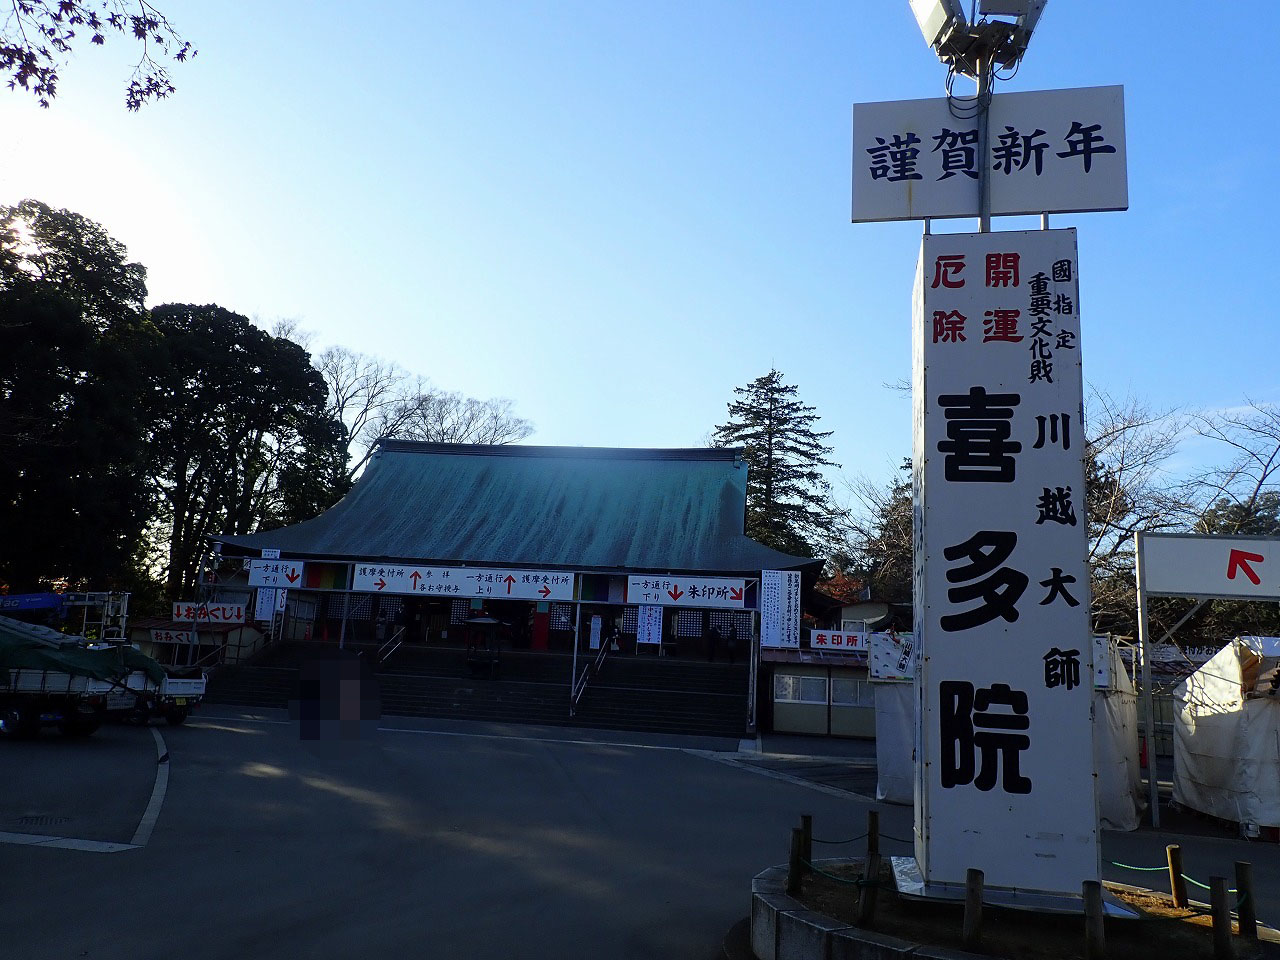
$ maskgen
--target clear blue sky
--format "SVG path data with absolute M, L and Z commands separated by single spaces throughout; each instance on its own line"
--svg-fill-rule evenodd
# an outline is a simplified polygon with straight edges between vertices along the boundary
M 161 7 L 201 51 L 196 61 L 173 68 L 178 94 L 135 115 L 124 111 L 122 89 L 134 51 L 122 38 L 75 56 L 63 72 L 60 98 L 45 112 L 23 95 L 0 90 L 0 202 L 33 197 L 95 218 L 148 267 L 151 301 L 215 302 L 263 321 L 296 317 L 321 346 L 336 343 L 392 359 L 443 387 L 481 396 L 507 395 L 538 427 L 531 443 L 642 446 L 694 446 L 722 419 L 733 388 L 777 366 L 819 411 L 846 472 L 882 476 L 910 450 L 910 399 L 881 385 L 910 375 L 909 305 L 920 224 L 849 224 L 851 104 L 942 95 L 945 72 L 925 47 L 905 0 L 877 2 L 417 2 L 371 4 L 165 0 Z M 1121 83 L 1125 86 L 1131 210 L 1053 219 L 1079 228 L 1084 364 L 1090 382 L 1158 404 L 1215 407 L 1280 399 L 1274 333 L 1277 113 L 1272 67 L 1277 18 L 1273 4 L 1127 4 L 1051 0 L 1021 71 L 1003 91 Z M 1126 24 L 1140 10 L 1166 20 Z

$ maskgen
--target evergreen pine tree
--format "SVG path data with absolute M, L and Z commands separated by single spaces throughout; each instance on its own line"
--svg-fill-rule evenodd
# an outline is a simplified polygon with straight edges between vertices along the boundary
M 818 468 L 837 465 L 826 459 L 833 449 L 823 443 L 832 433 L 813 429 L 819 419 L 814 407 L 801 403 L 796 397 L 796 387 L 785 383 L 781 372 L 772 368 L 769 373 L 734 391 L 739 399 L 728 404 L 729 422 L 714 428 L 712 444 L 719 447 L 742 446 L 748 468 L 746 534 L 759 542 L 792 555 L 813 556 L 814 545 L 825 540 L 830 516 L 829 487 Z

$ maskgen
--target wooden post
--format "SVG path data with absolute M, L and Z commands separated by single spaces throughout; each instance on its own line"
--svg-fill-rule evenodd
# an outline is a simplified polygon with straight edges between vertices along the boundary
M 879 823 L 878 810 L 872 809 L 868 811 L 867 846 L 867 852 L 868 856 L 880 854 L 879 841 Z
M 791 829 L 790 853 L 786 887 L 786 891 L 790 896 L 800 893 L 802 878 L 802 848 L 803 840 L 802 831 L 798 826 Z
M 1082 883 L 1082 892 L 1084 904 L 1085 928 L 1085 955 L 1088 960 L 1101 960 L 1105 955 L 1105 937 L 1104 912 L 1102 896 L 1102 887 L 1100 881 L 1088 880 Z
M 1236 899 L 1239 933 L 1242 938 L 1258 939 L 1257 922 L 1253 883 L 1252 866 L 1250 862 L 1236 861 L 1235 866 L 1235 877 L 1237 890 Z
M 1215 960 L 1233 960 L 1235 955 L 1232 937 L 1232 924 L 1229 906 L 1227 881 L 1225 877 L 1210 877 L 1210 896 L 1214 951 Z
M 801 821 L 800 828 L 802 832 L 803 841 L 802 846 L 802 856 L 805 861 L 813 862 L 812 849 L 812 815 L 806 814 L 801 816 L 800 821 Z
M 1175 907 L 1185 908 L 1188 904 L 1186 883 L 1183 877 L 1184 873 L 1181 848 L 1179 844 L 1171 844 L 1166 847 L 1167 860 L 1171 893 Z
M 962 942 L 964 949 L 971 950 L 980 947 L 982 939 L 982 905 L 984 881 L 984 874 L 981 870 L 970 868 L 966 873 L 964 914 L 963 915 Z
M 863 928 L 869 928 L 873 925 L 881 863 L 881 859 L 879 853 L 872 853 L 866 859 L 863 880 L 860 890 L 855 920 L 856 925 Z

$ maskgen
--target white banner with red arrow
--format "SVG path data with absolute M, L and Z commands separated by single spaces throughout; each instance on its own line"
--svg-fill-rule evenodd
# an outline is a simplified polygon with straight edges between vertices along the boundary
M 1147 595 L 1160 595 L 1268 600 L 1280 599 L 1280 539 L 1182 534 L 1141 533 L 1140 538 L 1142 584 Z
M 650 605 L 744 609 L 745 581 L 741 579 L 687 576 L 668 576 L 648 575 L 644 576 L 629 576 L 628 581 L 626 602 Z
M 257 587 L 280 588 L 300 587 L 304 568 L 304 561 L 281 559 L 250 559 L 248 585 Z
M 472 598 L 481 598 L 572 601 L 574 592 L 574 574 L 569 572 L 500 568 L 434 567 L 361 561 L 355 567 L 352 590 L 358 592 L 397 594 L 418 594 Z

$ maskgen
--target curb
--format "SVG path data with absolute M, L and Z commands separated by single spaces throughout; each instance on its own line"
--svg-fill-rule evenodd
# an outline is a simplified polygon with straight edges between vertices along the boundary
M 812 910 L 786 893 L 787 865 L 769 867 L 753 878 L 750 919 L 750 947 L 757 960 L 899 960 L 910 957 L 914 960 L 993 960 L 990 956 L 973 954 L 944 947 L 922 944 L 859 928 Z M 862 858 L 828 858 L 813 862 L 815 866 L 859 864 Z

